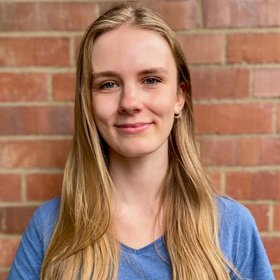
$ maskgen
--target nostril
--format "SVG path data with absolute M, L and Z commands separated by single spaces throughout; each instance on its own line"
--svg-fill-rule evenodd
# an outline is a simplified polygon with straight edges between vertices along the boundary
M 133 108 L 121 107 L 119 111 L 120 113 L 125 114 L 132 115 L 136 113 L 141 111 L 141 109 L 139 108 Z
M 132 114 L 132 113 L 140 111 L 142 109 L 143 105 L 141 98 L 137 94 L 136 96 L 135 91 L 131 91 L 131 90 L 128 92 L 123 92 L 122 96 L 120 100 L 119 107 L 119 111 L 123 113 L 127 113 Z

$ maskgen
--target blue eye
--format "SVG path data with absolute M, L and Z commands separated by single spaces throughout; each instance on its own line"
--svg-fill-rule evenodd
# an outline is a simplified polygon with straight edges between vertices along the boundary
M 110 81 L 110 82 L 103 83 L 100 88 L 103 89 L 111 89 L 117 86 L 115 82 Z
M 161 81 L 157 78 L 148 78 L 144 80 L 144 83 L 150 85 L 155 85 Z

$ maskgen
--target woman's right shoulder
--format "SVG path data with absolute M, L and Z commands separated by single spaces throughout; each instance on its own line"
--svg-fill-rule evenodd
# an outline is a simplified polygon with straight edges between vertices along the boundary
M 52 199 L 44 202 L 35 210 L 35 213 L 38 212 L 38 214 L 43 215 L 41 216 L 51 215 L 49 214 L 54 215 L 58 213 L 60 205 L 60 196 L 57 196 Z
M 55 226 L 59 213 L 60 206 L 60 202 L 61 200 L 59 196 L 47 201 L 46 201 L 37 208 L 34 213 L 29 224 L 29 226 L 31 226 L 36 229 L 39 235 L 41 240 L 43 243 L 44 251 L 45 251 L 47 247 Z
M 35 211 L 33 217 L 38 218 L 42 221 L 46 221 L 47 220 L 48 222 L 52 221 L 56 221 L 56 220 L 58 216 L 60 205 L 60 200 L 61 200 L 59 196 L 57 196 L 50 200 L 43 202 Z
M 60 197 L 57 197 L 45 202 L 40 206 L 36 209 L 27 226 L 24 232 L 11 268 L 8 278 L 9 280 L 18 279 L 39 279 L 40 271 L 44 256 L 46 251 L 56 223 L 59 212 L 60 204 Z

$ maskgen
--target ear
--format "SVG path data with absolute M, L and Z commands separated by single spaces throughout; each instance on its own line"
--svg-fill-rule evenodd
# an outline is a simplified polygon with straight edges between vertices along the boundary
M 183 109 L 185 102 L 185 97 L 187 93 L 187 91 L 186 93 L 187 88 L 186 84 L 184 82 L 180 82 L 182 83 L 178 84 L 177 93 L 177 97 L 175 107 L 174 109 L 175 113 L 179 113 Z

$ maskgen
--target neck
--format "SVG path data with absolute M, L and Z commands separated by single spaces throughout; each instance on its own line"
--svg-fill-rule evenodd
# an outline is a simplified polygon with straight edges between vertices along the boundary
M 163 216 L 161 201 L 161 192 L 168 167 L 168 150 L 166 144 L 161 147 L 156 151 L 150 154 L 140 157 L 129 158 L 110 152 L 109 171 L 114 184 L 111 198 L 112 206 L 112 230 L 119 241 L 133 248 L 140 248 L 148 244 L 156 239 L 163 234 Z
M 159 205 L 161 191 L 168 168 L 168 154 L 167 145 L 155 152 L 141 157 L 127 158 L 113 152 L 110 153 L 110 164 L 109 168 L 110 174 L 114 183 L 114 189 L 112 195 L 113 201 L 127 205 L 141 206 L 146 207 L 150 205 Z

